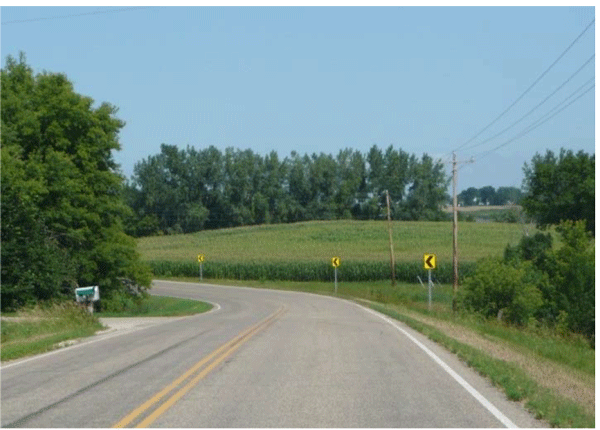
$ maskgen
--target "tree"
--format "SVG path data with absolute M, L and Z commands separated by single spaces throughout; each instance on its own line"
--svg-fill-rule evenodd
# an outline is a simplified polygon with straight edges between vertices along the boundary
M 558 159 L 551 150 L 543 156 L 536 154 L 533 158 L 530 166 L 526 162 L 523 169 L 525 175 L 524 182 L 525 195 L 521 203 L 526 213 L 534 218 L 539 227 L 544 228 L 552 225 L 556 225 L 565 220 L 582 220 L 586 222 L 586 230 L 595 233 L 595 163 L 594 156 L 581 151 L 575 154 L 570 150 L 561 149 Z
M 470 187 L 458 194 L 457 199 L 460 204 L 461 202 L 463 206 L 472 206 L 476 205 L 480 198 L 478 189 L 474 187 Z
M 561 330 L 569 330 L 583 334 L 593 340 L 595 333 L 595 258 L 594 242 L 590 232 L 585 230 L 584 221 L 564 221 L 555 228 L 561 238 L 561 244 L 555 250 L 552 245 L 553 241 L 550 234 L 537 233 L 533 236 L 523 236 L 519 244 L 513 247 L 507 246 L 504 256 L 504 262 L 509 265 L 517 266 L 525 262 L 532 264 L 536 274 L 529 279 L 538 278 L 536 284 L 543 297 L 543 304 L 536 313 L 537 318 L 543 322 L 559 326 Z
M 486 186 L 482 187 L 479 191 L 480 202 L 484 204 L 485 205 L 489 205 L 493 203 L 495 196 L 496 192 L 493 186 Z
M 554 289 L 552 298 L 556 319 L 562 312 L 569 330 L 583 334 L 592 340 L 595 335 L 595 249 L 593 240 L 583 221 L 565 221 L 557 226 L 557 230 L 561 237 L 562 245 L 561 247 L 548 253 L 548 260 L 545 264 L 547 272 L 550 277 L 550 282 Z
M 123 219 L 132 213 L 123 200 L 123 181 L 111 152 L 119 149 L 118 133 L 125 123 L 115 117 L 117 109 L 106 102 L 94 109 L 92 99 L 76 93 L 64 74 L 45 73 L 34 76 L 31 68 L 26 64 L 25 55 L 21 54 L 18 62 L 9 55 L 6 69 L 2 70 L 1 116 L 2 122 L 2 307 L 15 307 L 27 301 L 65 297 L 71 294 L 75 285 L 100 285 L 104 296 L 124 287 L 118 278 L 129 278 L 141 286 L 149 286 L 151 272 L 139 263 L 134 240 L 123 232 Z
M 521 190 L 515 187 L 499 187 L 495 194 L 492 204 L 496 205 L 519 204 L 522 198 L 522 194 Z
M 432 158 L 424 153 L 420 162 L 415 160 L 412 164 L 413 168 L 413 172 L 411 176 L 412 182 L 410 186 L 406 206 L 408 218 L 414 220 L 437 220 L 446 219 L 441 209 L 447 199 L 446 189 L 449 183 L 449 179 L 445 173 L 443 164 L 440 162 L 434 162 Z
M 345 149 L 340 151 L 337 157 L 337 183 L 337 191 L 334 199 L 337 207 L 337 218 L 352 218 L 352 214 L 357 212 L 354 206 L 358 206 L 359 199 L 364 196 L 366 181 L 366 172 L 364 158 L 360 152 L 349 149 Z

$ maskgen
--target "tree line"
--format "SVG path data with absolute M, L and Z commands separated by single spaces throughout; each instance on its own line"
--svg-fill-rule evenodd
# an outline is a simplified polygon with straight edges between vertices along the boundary
M 343 149 L 335 156 L 328 154 L 301 155 L 294 151 L 282 161 L 274 150 L 264 157 L 249 150 L 229 148 L 222 152 L 213 146 L 200 150 L 190 147 L 179 149 L 175 145 L 161 144 L 161 152 L 135 164 L 133 176 L 126 186 L 125 198 L 135 215 L 126 226 L 128 233 L 138 236 L 160 233 L 184 233 L 202 230 L 268 223 L 283 223 L 312 220 L 353 219 L 384 219 L 386 215 L 386 189 L 389 193 L 392 218 L 398 220 L 436 220 L 447 219 L 441 209 L 448 199 L 447 190 L 449 179 L 442 164 L 426 154 L 419 158 L 393 146 L 383 150 L 375 145 L 365 155 L 354 149 Z
M 493 186 L 486 186 L 480 188 L 470 187 L 458 194 L 457 199 L 458 204 L 462 206 L 491 205 L 496 205 L 500 206 L 510 204 L 519 204 L 524 195 L 520 188 L 512 187 L 500 187 L 496 190 Z
M 125 180 L 111 154 L 120 148 L 118 136 L 125 123 L 116 117 L 117 108 L 105 102 L 96 107 L 91 98 L 78 94 L 64 74 L 44 72 L 35 76 L 22 53 L 18 61 L 9 56 L 1 74 L 1 270 L 1 310 L 14 309 L 29 303 L 50 300 L 72 300 L 75 286 L 100 285 L 103 298 L 142 291 L 150 284 L 151 272 L 140 260 L 133 235 L 186 232 L 243 225 L 347 218 L 364 219 L 384 219 L 386 215 L 386 189 L 390 195 L 392 218 L 398 220 L 445 220 L 441 208 L 447 200 L 448 178 L 441 163 L 424 154 L 421 158 L 391 146 L 383 150 L 374 145 L 365 155 L 351 148 L 340 151 L 336 156 L 324 154 L 300 155 L 295 152 L 281 161 L 275 151 L 265 156 L 231 148 L 222 152 L 211 146 L 201 150 L 162 144 L 161 152 L 137 163 L 130 181 Z M 568 220 L 581 222 L 574 233 L 565 226 L 563 243 L 572 243 L 550 259 L 552 265 L 534 262 L 560 289 L 553 292 L 541 284 L 539 288 L 548 300 L 562 303 L 550 317 L 567 321 L 570 328 L 586 331 L 574 318 L 593 309 L 593 281 L 595 218 L 595 155 L 563 150 L 557 155 L 549 151 L 544 155 L 537 154 L 525 168 L 522 208 L 542 229 Z M 571 291 L 577 291 L 577 306 L 571 307 Z

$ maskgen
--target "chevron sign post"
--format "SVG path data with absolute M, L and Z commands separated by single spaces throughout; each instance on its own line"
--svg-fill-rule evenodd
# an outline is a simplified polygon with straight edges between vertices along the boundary
M 432 302 L 432 288 L 433 284 L 431 278 L 431 270 L 436 269 L 436 254 L 431 254 L 425 253 L 423 257 L 423 261 L 424 267 L 428 272 L 428 304 L 429 310 L 431 310 Z

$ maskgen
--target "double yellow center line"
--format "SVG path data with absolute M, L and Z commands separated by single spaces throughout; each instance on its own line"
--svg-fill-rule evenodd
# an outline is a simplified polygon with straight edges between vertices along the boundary
M 127 426 L 138 419 L 144 413 L 172 392 L 176 390 L 170 397 L 161 404 L 151 413 L 138 423 L 135 427 L 140 428 L 148 427 L 162 414 L 167 410 L 209 373 L 222 362 L 231 355 L 242 345 L 259 332 L 263 330 L 272 323 L 284 313 L 287 308 L 281 307 L 273 314 L 256 324 L 243 331 L 237 336 L 214 351 L 193 366 L 170 384 L 116 423 L 112 428 L 122 428 Z M 181 384 L 189 379 L 187 383 L 178 389 Z

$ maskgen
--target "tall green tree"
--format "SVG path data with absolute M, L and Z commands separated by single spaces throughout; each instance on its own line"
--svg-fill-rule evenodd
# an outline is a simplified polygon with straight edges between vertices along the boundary
M 65 75 L 45 72 L 34 76 L 32 69 L 26 63 L 25 55 L 21 54 L 18 61 L 9 56 L 6 68 L 2 70 L 1 118 L 2 122 L 2 307 L 14 307 L 29 301 L 63 297 L 71 294 L 74 285 L 100 285 L 104 296 L 124 287 L 118 278 L 128 277 L 142 286 L 149 286 L 150 272 L 140 264 L 133 239 L 123 232 L 123 219 L 132 213 L 123 200 L 123 181 L 111 152 L 119 149 L 118 134 L 124 123 L 115 116 L 117 109 L 106 103 L 94 108 L 92 99 L 76 93 Z
M 366 172 L 364 159 L 361 153 L 348 148 L 340 151 L 336 160 L 338 166 L 337 171 L 337 179 L 338 183 L 337 187 L 337 191 L 334 198 L 337 218 L 341 218 L 348 219 L 352 218 L 352 214 L 357 212 L 357 208 L 359 200 L 365 197 L 366 177 Z
M 516 204 L 520 204 L 523 194 L 519 188 L 513 187 L 499 187 L 495 194 L 492 204 L 497 205 Z
M 459 203 L 465 206 L 473 206 L 477 204 L 479 200 L 479 190 L 474 187 L 470 187 L 458 194 L 457 199 Z
M 595 157 L 580 150 L 577 154 L 570 150 L 561 149 L 558 157 L 551 151 L 547 151 L 545 155 L 536 154 L 529 165 L 525 164 L 523 170 L 525 175 L 524 182 L 525 195 L 521 203 L 526 213 L 534 218 L 539 227 L 546 227 L 552 225 L 557 225 L 562 221 L 568 220 L 573 221 L 582 220 L 586 222 L 586 229 L 595 235 Z
M 409 188 L 409 193 L 407 198 L 405 215 L 408 219 L 417 220 L 441 220 L 445 218 L 442 208 L 448 198 L 446 191 L 449 183 L 449 179 L 445 173 L 443 163 L 435 161 L 425 153 L 420 161 L 414 161 L 412 165 L 412 183 Z
M 496 192 L 495 188 L 491 186 L 486 186 L 479 189 L 479 194 L 480 202 L 484 204 L 484 205 L 488 205 L 493 204 L 495 198 Z

